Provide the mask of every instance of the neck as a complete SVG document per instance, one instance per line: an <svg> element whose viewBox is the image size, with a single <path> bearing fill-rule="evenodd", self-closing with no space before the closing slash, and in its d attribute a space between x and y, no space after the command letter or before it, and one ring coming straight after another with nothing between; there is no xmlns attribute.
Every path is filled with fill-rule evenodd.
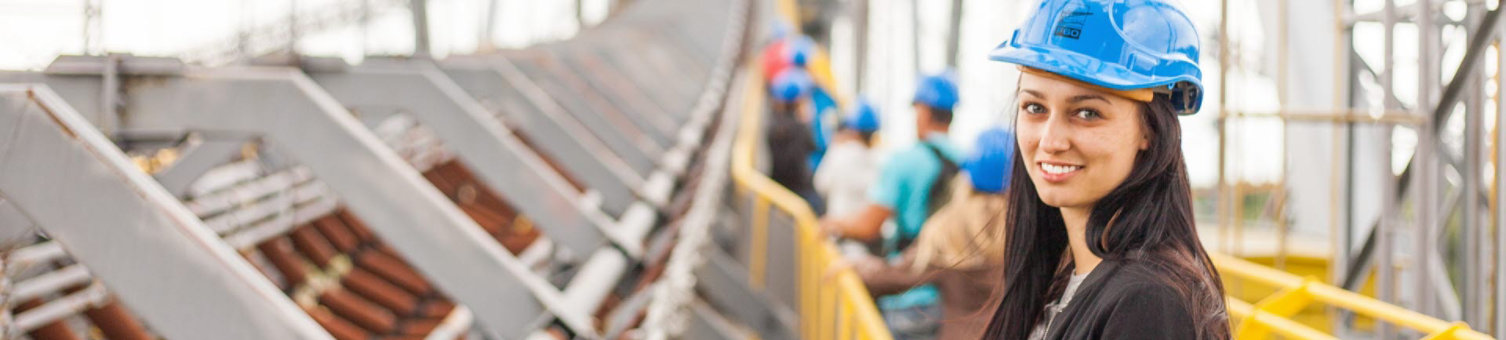
<svg viewBox="0 0 1506 340"><path fill-rule="evenodd" d="M1069 248L1074 264L1074 274L1084 275L1089 273L1103 260L1090 251L1086 242L1086 224L1091 212L1091 208L1065 208L1060 208L1069 240Z"/></svg>
<svg viewBox="0 0 1506 340"><path fill-rule="evenodd" d="M930 135L935 133L946 134L950 131L948 128L925 127L925 128L920 129L919 138L923 141L927 139Z"/></svg>

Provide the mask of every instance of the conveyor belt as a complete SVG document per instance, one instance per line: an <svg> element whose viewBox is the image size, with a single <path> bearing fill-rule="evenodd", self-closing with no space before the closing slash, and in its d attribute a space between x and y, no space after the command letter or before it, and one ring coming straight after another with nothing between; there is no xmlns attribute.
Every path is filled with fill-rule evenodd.
<svg viewBox="0 0 1506 340"><path fill-rule="evenodd" d="M77 184L36 172L12 171L16 178L62 185L50 191L33 183L0 180L0 205L23 213L0 216L26 222L1 226L4 235L46 234L52 238L34 246L85 250L15 279L28 284L34 279L72 275L75 284L9 309L29 326L21 332L75 332L86 318L115 339L144 334L172 338L451 338L473 334L506 338L616 336L638 326L672 246L708 170L704 140L711 139L741 43L745 1L643 0L577 39L528 49L439 61L371 59L359 67L317 58L263 59L254 67L201 69L156 57L63 58L43 72L0 72L0 83L16 84L0 109L0 132L26 124L29 131L67 131L0 142L0 150L51 142L31 152L9 153L0 165L42 162L66 154ZM164 270L130 263L180 263L170 269L178 284L153 285L143 281ZM78 202L86 218L70 218L68 211L36 205L50 196ZM109 183L114 196L82 183ZM190 297L199 300L189 308L171 301ZM101 93L121 105L99 106ZM117 248L111 244L157 244L161 246ZM70 262L103 265L93 272ZM100 234L99 227L133 231ZM118 161L135 156L141 167ZM60 316L37 319L39 311Z"/></svg>

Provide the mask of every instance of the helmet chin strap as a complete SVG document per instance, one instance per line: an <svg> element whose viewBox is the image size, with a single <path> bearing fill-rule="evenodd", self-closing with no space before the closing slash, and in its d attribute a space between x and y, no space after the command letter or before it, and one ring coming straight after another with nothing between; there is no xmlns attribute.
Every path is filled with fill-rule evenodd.
<svg viewBox="0 0 1506 340"><path fill-rule="evenodd" d="M1150 88L1146 88L1127 90L1116 90L1078 80L1047 71L1020 65L1018 67L1020 71L1034 75L1057 80L1069 82L1079 86L1092 89L1134 101L1145 103L1151 102L1154 98L1155 90Z"/></svg>

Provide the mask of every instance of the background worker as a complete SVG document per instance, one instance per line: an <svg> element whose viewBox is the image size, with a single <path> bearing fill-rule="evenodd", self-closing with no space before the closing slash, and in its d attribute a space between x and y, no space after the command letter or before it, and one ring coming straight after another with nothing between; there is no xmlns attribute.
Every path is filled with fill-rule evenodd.
<svg viewBox="0 0 1506 340"><path fill-rule="evenodd" d="M826 201L828 215L840 216L855 213L868 205L866 196L871 184L877 180L880 163L878 156L874 149L880 124L880 116L876 108L867 99L859 99L851 113L844 118L822 163L816 169L813 185ZM878 242L865 242L849 239L839 241L843 254L871 256L881 250Z"/></svg>
<svg viewBox="0 0 1506 340"><path fill-rule="evenodd" d="M952 110L958 101L957 90L952 75L948 72L924 77L917 87L912 106L916 115L916 132L918 141L913 145L891 156L880 170L878 180L870 187L867 206L853 213L840 216L830 216L822 221L822 228L829 235L868 241L880 239L882 243L881 257L894 259L910 246L921 231L925 221L946 199L948 182L959 170L957 163L962 153L949 140L947 135L952 118ZM886 318L916 321L890 323L889 327L897 339L928 338L933 335L939 318L939 310L936 304L938 295L934 286L924 285L901 293L878 297L877 305ZM892 217L896 227L893 233L881 234L883 223Z"/></svg>
<svg viewBox="0 0 1506 340"><path fill-rule="evenodd" d="M809 129L803 122L809 114L806 102L813 85L811 78L804 70L797 68L788 68L776 76L770 84L771 102L771 118L766 128L766 139L771 157L770 178L805 199L818 214L824 211L821 197L816 193L812 181L812 171L808 163L808 155L815 150L815 145Z"/></svg>
<svg viewBox="0 0 1506 340"><path fill-rule="evenodd" d="M899 261L887 261L873 257L854 262L854 268L871 293L877 295L893 294L924 284L935 284L940 297L941 321L937 339L977 339L981 337L998 301L990 298L1003 281L1004 238L1006 231L1005 215L1008 201L1003 191L1008 185L1014 148L1014 137L1008 130L997 128L983 133L978 137L973 154L964 165L964 175L958 176L949 202L928 219L915 244L904 252Z"/></svg>

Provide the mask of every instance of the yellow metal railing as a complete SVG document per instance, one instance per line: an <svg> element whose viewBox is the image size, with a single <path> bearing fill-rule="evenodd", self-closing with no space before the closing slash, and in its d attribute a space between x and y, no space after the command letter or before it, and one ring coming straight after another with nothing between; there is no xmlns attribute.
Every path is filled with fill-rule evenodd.
<svg viewBox="0 0 1506 340"><path fill-rule="evenodd" d="M800 334L802 339L859 339L888 340L892 338L864 285L851 268L839 268L840 256L833 244L822 238L816 216L808 204L800 197L758 171L754 165L764 107L763 78L748 76L738 134L734 144L731 167L732 178L740 192L751 193L752 203L749 272L750 284L757 289L763 289L768 266L769 214L771 207L792 216L795 248L795 285ZM831 75L829 59L819 47L809 65L818 85L828 90L841 106L845 101L836 94L837 88ZM793 0L775 0L777 15L786 22L798 23L797 7ZM755 59L748 69L757 69Z"/></svg>
<svg viewBox="0 0 1506 340"><path fill-rule="evenodd" d="M819 235L817 217L802 198L773 181L754 168L754 160L760 129L764 100L760 77L748 77L738 134L734 146L731 169L733 180L740 191L751 194L753 203L749 276L753 287L762 289L767 268L769 221L770 207L792 216L796 255L795 260L797 272L795 276L801 337L805 339L865 339L886 340L892 338L879 315L868 292L852 269L837 268L839 256L834 246Z"/></svg>
<svg viewBox="0 0 1506 340"><path fill-rule="evenodd" d="M1261 339L1276 335L1293 339L1338 339L1330 335L1291 320L1291 316L1311 304L1319 303L1352 311L1356 314L1387 322L1394 325L1428 334L1425 339L1466 339L1470 340L1493 339L1488 335L1472 330L1463 322L1451 323L1390 304L1310 278L1305 278L1227 255L1212 253L1211 257L1225 279L1233 279L1278 289L1276 293L1252 304L1232 298L1228 299L1228 309L1234 322L1238 322L1234 335L1240 339Z"/></svg>

